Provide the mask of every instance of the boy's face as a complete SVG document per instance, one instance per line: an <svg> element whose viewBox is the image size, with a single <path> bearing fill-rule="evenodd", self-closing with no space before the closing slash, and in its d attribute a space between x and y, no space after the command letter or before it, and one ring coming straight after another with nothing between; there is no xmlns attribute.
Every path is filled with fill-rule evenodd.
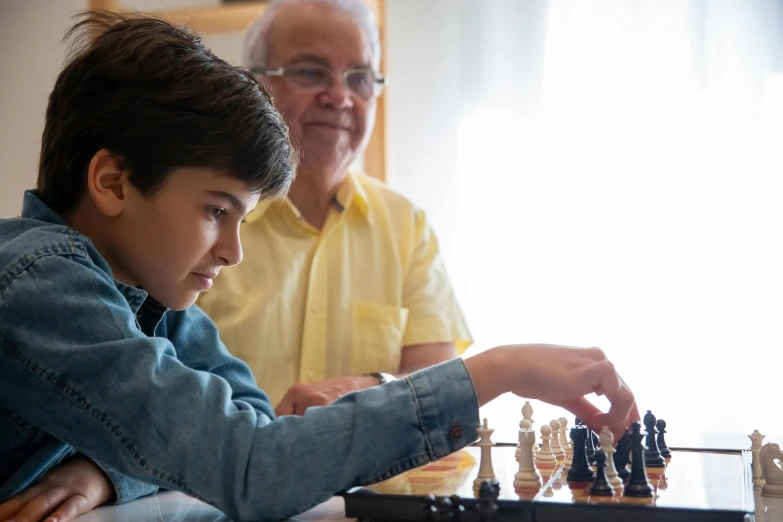
<svg viewBox="0 0 783 522"><path fill-rule="evenodd" d="M117 218L108 242L110 250L108 259L115 273L114 277L125 283L139 285L153 297L167 307L180 310L192 305L200 292L208 290L221 268L239 263L243 257L239 236L239 226L244 218L257 204L260 195L249 192L243 181L204 168L177 168L169 176L162 187L152 195L146 197L130 186L121 214Z"/></svg>

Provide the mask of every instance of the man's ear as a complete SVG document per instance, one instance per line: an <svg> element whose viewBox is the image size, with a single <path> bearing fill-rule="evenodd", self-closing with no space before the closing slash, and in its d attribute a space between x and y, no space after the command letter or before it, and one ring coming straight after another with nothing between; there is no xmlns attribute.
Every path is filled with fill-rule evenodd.
<svg viewBox="0 0 783 522"><path fill-rule="evenodd" d="M129 172L120 167L120 158L106 149L101 149L93 156L88 167L87 184L88 193L99 211L108 217L115 217L121 214L128 200L130 185L128 180Z"/></svg>

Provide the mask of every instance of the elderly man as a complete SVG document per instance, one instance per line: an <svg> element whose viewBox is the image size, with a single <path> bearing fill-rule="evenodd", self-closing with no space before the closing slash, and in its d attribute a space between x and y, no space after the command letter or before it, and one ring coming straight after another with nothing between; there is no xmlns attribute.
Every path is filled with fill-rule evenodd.
<svg viewBox="0 0 783 522"><path fill-rule="evenodd" d="M228 350L248 362L260 387L268 393L279 415L303 413L308 406L327 404L349 392L379 384L403 374L455 357L470 344L470 337L438 252L437 242L423 212L381 183L350 169L366 145L374 123L377 98L385 81L378 71L381 51L377 27L367 6L360 0L279 0L271 4L249 30L245 41L244 64L264 78L278 109L289 123L292 140L298 145L301 160L296 178L287 199L258 205L240 232L246 262L223 272L212 291L205 293L199 303L217 324Z"/></svg>

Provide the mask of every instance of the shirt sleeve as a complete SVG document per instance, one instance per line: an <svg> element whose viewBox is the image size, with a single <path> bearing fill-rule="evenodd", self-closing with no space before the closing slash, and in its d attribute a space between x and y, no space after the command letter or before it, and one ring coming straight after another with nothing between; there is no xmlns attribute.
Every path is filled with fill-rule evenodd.
<svg viewBox="0 0 783 522"><path fill-rule="evenodd" d="M443 342L454 342L460 355L473 343L470 334L447 274L445 266L439 252L437 238L428 223L423 211L416 210L414 220L412 253L406 275L403 292L403 306L410 310L403 338L403 346L417 344Z"/></svg>
<svg viewBox="0 0 783 522"><path fill-rule="evenodd" d="M29 262L13 279L4 278L0 297L0 405L105 466L134 479L181 492L207 502L236 520L280 520L302 512L351 486L371 483L445 456L477 439L478 402L469 373L459 358L412 374L406 379L348 395L329 406L309 409L303 417L287 416L274 420L263 412L264 393L248 385L236 392L227 378L217 374L217 368L192 369L178 359L176 349L168 339L145 337L136 326L135 317L114 283L85 258L48 255ZM187 334L177 341L188 344Z"/></svg>

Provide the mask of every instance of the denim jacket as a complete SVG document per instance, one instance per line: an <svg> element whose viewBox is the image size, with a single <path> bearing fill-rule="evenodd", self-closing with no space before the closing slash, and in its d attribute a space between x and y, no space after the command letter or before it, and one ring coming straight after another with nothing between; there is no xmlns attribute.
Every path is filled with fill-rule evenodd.
<svg viewBox="0 0 783 522"><path fill-rule="evenodd" d="M42 202L33 191L27 191L21 218L0 220L0 502L33 483L64 458L77 452L94 460L111 477L119 503L155 491L155 486L178 490L213 505L237 520L277 520L303 511L351 486L373 483L451 453L476 439L478 420L477 397L469 374L461 360L449 361L382 386L347 395L329 406L309 409L305 415L276 418L266 395L258 389L247 366L227 352L212 321L195 305L182 312L167 311L142 290L114 281L110 268L88 237L67 226L61 217Z"/></svg>

